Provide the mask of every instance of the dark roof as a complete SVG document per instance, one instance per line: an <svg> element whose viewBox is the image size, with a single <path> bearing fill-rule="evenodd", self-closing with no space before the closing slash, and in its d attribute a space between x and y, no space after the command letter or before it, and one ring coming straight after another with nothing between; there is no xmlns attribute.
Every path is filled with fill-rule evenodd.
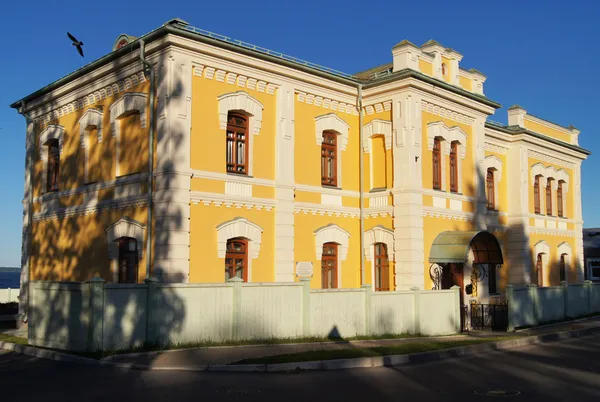
<svg viewBox="0 0 600 402"><path fill-rule="evenodd" d="M584 248L600 248L600 228L583 228L583 244Z"/></svg>
<svg viewBox="0 0 600 402"><path fill-rule="evenodd" d="M386 63L354 74L354 77L361 80L372 80L377 73L381 73L385 71L388 71L393 68L393 63Z"/></svg>

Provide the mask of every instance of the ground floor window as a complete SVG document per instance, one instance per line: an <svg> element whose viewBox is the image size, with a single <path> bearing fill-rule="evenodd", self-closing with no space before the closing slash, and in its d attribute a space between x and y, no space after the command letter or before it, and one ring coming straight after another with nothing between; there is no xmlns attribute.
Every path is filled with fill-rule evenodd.
<svg viewBox="0 0 600 402"><path fill-rule="evenodd" d="M322 268L322 289L328 289L337 288L338 286L337 280L338 262L337 260L338 256L338 245L335 243L324 243L323 246L322 258L321 262Z"/></svg>
<svg viewBox="0 0 600 402"><path fill-rule="evenodd" d="M137 240L132 238L121 238L117 240L119 249L118 270L118 283L137 283L138 275L138 268L139 260Z"/></svg>
<svg viewBox="0 0 600 402"><path fill-rule="evenodd" d="M389 262L388 258L387 245L383 243L374 243L375 253L374 257L375 281L375 291L389 291Z"/></svg>
<svg viewBox="0 0 600 402"><path fill-rule="evenodd" d="M227 241L227 244L225 260L225 281L235 277L241 278L244 282L247 282L248 260L248 240L241 238L235 238Z"/></svg>
<svg viewBox="0 0 600 402"><path fill-rule="evenodd" d="M539 287L543 286L543 253L539 253L537 256L536 265L536 277L537 283L536 283Z"/></svg>
<svg viewBox="0 0 600 402"><path fill-rule="evenodd" d="M559 269L560 281L561 282L566 281L566 254L562 254L560 257Z"/></svg>

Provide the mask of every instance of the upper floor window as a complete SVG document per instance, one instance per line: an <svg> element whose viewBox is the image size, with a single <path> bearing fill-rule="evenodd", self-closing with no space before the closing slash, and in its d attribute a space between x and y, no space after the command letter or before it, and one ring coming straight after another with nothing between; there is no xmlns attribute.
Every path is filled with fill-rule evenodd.
<svg viewBox="0 0 600 402"><path fill-rule="evenodd" d="M559 181L558 183L557 192L557 214L560 218L564 216L563 207L563 181Z"/></svg>
<svg viewBox="0 0 600 402"><path fill-rule="evenodd" d="M540 198L540 175L536 175L538 176L535 176L534 187L534 209L536 214L540 214L541 213Z"/></svg>
<svg viewBox="0 0 600 402"><path fill-rule="evenodd" d="M446 69L446 64L444 63L443 62L441 66L442 74L442 75L446 75L447 67Z"/></svg>
<svg viewBox="0 0 600 402"><path fill-rule="evenodd" d="M59 143L58 139L50 139L46 144L48 149L47 168L47 191L57 191L59 184L60 153L59 147Z"/></svg>
<svg viewBox="0 0 600 402"><path fill-rule="evenodd" d="M137 283L138 275L138 268L139 258L137 240L133 238L125 237L117 240L119 249L118 260L118 283Z"/></svg>
<svg viewBox="0 0 600 402"><path fill-rule="evenodd" d="M442 178L442 174L441 151L441 141L439 138L435 138L434 141L432 153L433 177L433 189L441 190Z"/></svg>
<svg viewBox="0 0 600 402"><path fill-rule="evenodd" d="M235 238L227 241L225 260L225 281L235 277L241 278L246 283L248 276L248 240L241 238Z"/></svg>
<svg viewBox="0 0 600 402"><path fill-rule="evenodd" d="M322 272L322 288L325 289L337 288L338 286L337 280L338 260L338 244L334 243L323 243L323 248L321 260Z"/></svg>
<svg viewBox="0 0 600 402"><path fill-rule="evenodd" d="M492 169L488 169L486 175L486 179L487 201L487 210L495 210L496 207L495 202L495 197L494 172Z"/></svg>
<svg viewBox="0 0 600 402"><path fill-rule="evenodd" d="M450 158L450 192L458 192L458 179L459 181L458 172L458 157L457 159L458 151L458 142L454 141L451 143Z"/></svg>
<svg viewBox="0 0 600 402"><path fill-rule="evenodd" d="M331 186L337 186L337 133L330 131L324 131L323 133L321 149L321 171L322 185Z"/></svg>
<svg viewBox="0 0 600 402"><path fill-rule="evenodd" d="M546 214L550 216L552 215L552 179L549 178L547 181L546 190Z"/></svg>
<svg viewBox="0 0 600 402"><path fill-rule="evenodd" d="M387 249L387 245L384 243L375 243L374 246L375 250L374 257L375 270L374 274L375 278L375 291L389 291L389 262Z"/></svg>
<svg viewBox="0 0 600 402"><path fill-rule="evenodd" d="M229 112L228 117L226 133L227 133L226 144L226 168L227 172L242 174L248 175L248 151L249 147L248 124L248 119L244 114L233 112Z"/></svg>

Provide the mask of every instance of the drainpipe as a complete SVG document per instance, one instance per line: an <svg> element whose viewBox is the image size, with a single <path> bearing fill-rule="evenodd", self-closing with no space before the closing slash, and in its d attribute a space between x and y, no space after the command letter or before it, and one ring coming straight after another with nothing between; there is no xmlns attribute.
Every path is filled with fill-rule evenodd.
<svg viewBox="0 0 600 402"><path fill-rule="evenodd" d="M147 226L146 257L146 280L150 277L151 262L152 230L153 191L153 181L154 137L155 115L155 74L153 66L145 59L145 42L140 38L140 59L143 64L145 70L149 70L150 88L149 92L150 98L150 116L149 135L148 139L149 143L148 154L148 174L147 178L148 182L148 192L147 209L148 209Z"/></svg>
<svg viewBox="0 0 600 402"><path fill-rule="evenodd" d="M364 172L363 161L364 157L363 152L363 127L362 104L362 84L358 84L358 101L359 123L359 174L360 178L359 199L360 230L360 248L361 258L360 262L361 280L361 286L365 284L365 265L364 242Z"/></svg>

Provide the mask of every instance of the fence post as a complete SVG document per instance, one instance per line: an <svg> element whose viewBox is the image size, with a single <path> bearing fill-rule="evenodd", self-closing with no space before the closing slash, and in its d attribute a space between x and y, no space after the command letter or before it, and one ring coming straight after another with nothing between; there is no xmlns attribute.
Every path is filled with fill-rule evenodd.
<svg viewBox="0 0 600 402"><path fill-rule="evenodd" d="M233 298L232 321L232 340L239 340L241 336L241 289L243 281L242 278L234 277L228 280L229 283L233 283Z"/></svg>
<svg viewBox="0 0 600 402"><path fill-rule="evenodd" d="M593 282L590 280L585 280L584 283L584 288L586 289L587 305L587 313L588 315L592 313L592 304L591 306L592 300L592 293L591 295L592 290L592 286Z"/></svg>
<svg viewBox="0 0 600 402"><path fill-rule="evenodd" d="M368 284L364 284L360 287L365 291L365 326L364 324L365 335L371 335L371 307L372 289L372 285Z"/></svg>
<svg viewBox="0 0 600 402"><path fill-rule="evenodd" d="M535 326L539 325L540 319L540 312L539 299L538 288L537 284L529 284L530 299L532 300L533 308L533 321L534 321L533 325Z"/></svg>
<svg viewBox="0 0 600 402"><path fill-rule="evenodd" d="M507 310L508 320L507 327L507 331L511 332L515 330L513 317L513 313L514 303L513 304L514 296L514 289L513 285L507 283L506 288L506 292Z"/></svg>
<svg viewBox="0 0 600 402"><path fill-rule="evenodd" d="M564 306L564 310L563 319L567 319L568 315L568 282L566 281L559 282L563 288Z"/></svg>
<svg viewBox="0 0 600 402"><path fill-rule="evenodd" d="M455 315L455 329L456 333L458 333L462 332L462 307L460 301L460 293L461 289L459 286L455 285L451 287L451 289L454 293Z"/></svg>
<svg viewBox="0 0 600 402"><path fill-rule="evenodd" d="M415 287L411 287L410 290L412 290L414 295L413 299L414 303L414 333L415 335L419 335L421 331L420 324L420 288L416 286Z"/></svg>
<svg viewBox="0 0 600 402"><path fill-rule="evenodd" d="M304 337L310 337L310 321L311 317L310 296L310 284L311 278L307 277L301 277L300 281L303 287L302 300L302 332Z"/></svg>
<svg viewBox="0 0 600 402"><path fill-rule="evenodd" d="M89 335L87 349L92 352L100 350L103 350L103 329L104 307L104 284L105 282L101 277L95 276L88 282L90 286L90 306Z"/></svg>
<svg viewBox="0 0 600 402"><path fill-rule="evenodd" d="M154 320L154 313L153 309L155 305L154 300L156 297L155 291L156 292L159 281L155 277L150 277L143 280L147 287L146 312L146 343L151 344L158 343L156 327Z"/></svg>

